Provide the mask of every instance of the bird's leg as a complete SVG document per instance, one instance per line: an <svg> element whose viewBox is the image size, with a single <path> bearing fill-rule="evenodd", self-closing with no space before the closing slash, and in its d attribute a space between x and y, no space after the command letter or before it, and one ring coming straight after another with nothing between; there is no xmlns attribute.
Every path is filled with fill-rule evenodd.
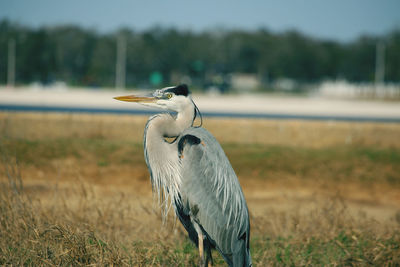
<svg viewBox="0 0 400 267"><path fill-rule="evenodd" d="M199 225L195 222L193 224L196 231L198 235L198 245L200 260L200 266L206 266L206 262L204 252L204 236L202 230Z"/></svg>
<svg viewBox="0 0 400 267"><path fill-rule="evenodd" d="M213 265L213 261L211 249L210 244L207 239L206 241L205 239L205 243L204 246L206 255L204 256L206 257L205 266L212 267Z"/></svg>
<svg viewBox="0 0 400 267"><path fill-rule="evenodd" d="M200 262L200 266L205 266L204 252L203 235L202 233L198 233L198 237L199 243L198 242L199 248Z"/></svg>

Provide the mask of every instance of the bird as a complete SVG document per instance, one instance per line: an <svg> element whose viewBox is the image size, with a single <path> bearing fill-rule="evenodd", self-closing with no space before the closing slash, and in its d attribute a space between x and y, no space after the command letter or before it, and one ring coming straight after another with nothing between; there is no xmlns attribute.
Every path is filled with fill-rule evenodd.
<svg viewBox="0 0 400 267"><path fill-rule="evenodd" d="M190 239L199 249L199 266L209 266L213 264L212 253L213 248L218 251L229 266L252 266L250 250L250 225L248 208L238 179L223 149L213 135L202 126L202 116L198 108L192 99L191 94L187 85L183 84L175 86L162 88L145 95L130 95L114 97L118 101L134 102L166 111L152 116L147 121L144 132L144 156L150 175L153 192L158 195L162 207L164 219L172 205L176 215L186 230ZM194 125L197 115L201 120L200 126Z"/></svg>

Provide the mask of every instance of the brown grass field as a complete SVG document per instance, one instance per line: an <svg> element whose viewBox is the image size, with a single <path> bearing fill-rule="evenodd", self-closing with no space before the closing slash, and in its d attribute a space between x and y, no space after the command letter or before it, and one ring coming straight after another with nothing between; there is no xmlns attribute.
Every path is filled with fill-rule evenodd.
<svg viewBox="0 0 400 267"><path fill-rule="evenodd" d="M152 195L149 177L143 156L142 138L146 117L134 116L30 113L2 113L0 119L0 265L59 266L115 265L120 266L197 266L198 253L171 212L167 221L163 224L157 203ZM254 266L400 266L400 124L394 124L236 119L205 118L204 125L221 143L238 176L248 203L251 216L251 249ZM226 266L216 251L214 255L216 266Z"/></svg>

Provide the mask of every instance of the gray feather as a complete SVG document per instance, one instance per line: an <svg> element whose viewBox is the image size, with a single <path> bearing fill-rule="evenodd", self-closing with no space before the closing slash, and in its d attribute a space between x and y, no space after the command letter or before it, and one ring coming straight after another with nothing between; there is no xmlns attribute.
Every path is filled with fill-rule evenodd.
<svg viewBox="0 0 400 267"><path fill-rule="evenodd" d="M182 133L180 138L183 138L187 134L195 136L201 140L201 144L191 145L186 145L182 150L183 157L181 161L182 168L180 192L185 211L192 216L197 223L203 228L207 235L224 256L232 261L233 255L246 253L249 236L249 218L247 206L239 183L236 175L223 150L219 144L209 132L203 128L189 128ZM238 242L241 236L245 236L245 240ZM246 258L244 254L241 258Z"/></svg>

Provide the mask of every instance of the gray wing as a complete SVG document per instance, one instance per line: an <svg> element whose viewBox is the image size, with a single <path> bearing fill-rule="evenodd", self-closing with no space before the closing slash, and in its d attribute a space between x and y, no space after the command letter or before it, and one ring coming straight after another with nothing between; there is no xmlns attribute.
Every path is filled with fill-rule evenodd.
<svg viewBox="0 0 400 267"><path fill-rule="evenodd" d="M235 255L247 259L248 265L250 260L249 249L249 235L250 230L248 210L241 188L236 175L222 148L212 135L206 130L202 128L190 128L185 130L178 140L178 150L181 156L182 172L182 182L180 190L182 200L183 212L194 219L202 228L212 244L227 258L231 261L235 261Z"/></svg>

